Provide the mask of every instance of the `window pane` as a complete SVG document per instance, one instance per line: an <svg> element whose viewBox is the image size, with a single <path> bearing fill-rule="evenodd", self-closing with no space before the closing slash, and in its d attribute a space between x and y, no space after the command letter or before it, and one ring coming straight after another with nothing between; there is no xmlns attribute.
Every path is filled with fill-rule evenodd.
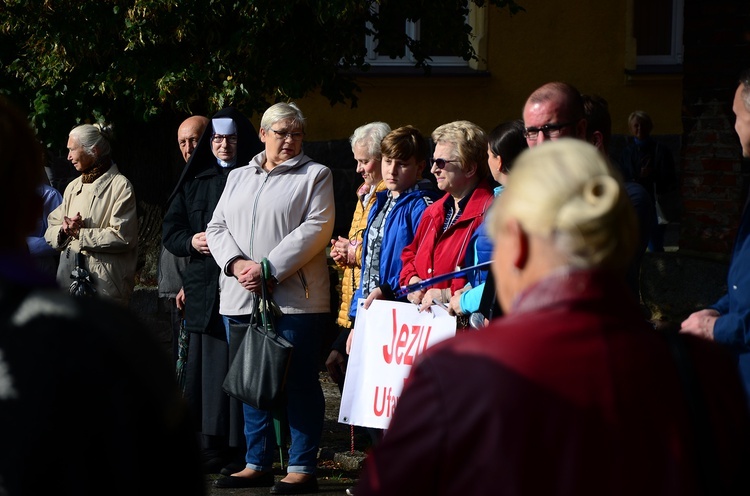
<svg viewBox="0 0 750 496"><path fill-rule="evenodd" d="M672 14L673 0L634 0L634 35L637 41L637 56L672 55L672 39L673 35Z"/></svg>
<svg viewBox="0 0 750 496"><path fill-rule="evenodd" d="M420 21L409 20L409 11L396 0L381 0L370 6L377 17L367 24L373 34L366 36L367 59L370 64L385 66L412 66L417 59L424 58L429 66L467 67L469 62L461 56L470 53L471 47L469 36L472 30L468 23L469 4L450 5L437 9L419 10ZM407 38L413 40L407 45Z"/></svg>
<svg viewBox="0 0 750 496"><path fill-rule="evenodd" d="M424 17L420 22L420 39L426 50L426 52L432 56L460 56L461 54L458 48L458 41L459 37L465 36L465 17L461 16L442 17L436 12L431 12Z"/></svg>
<svg viewBox="0 0 750 496"><path fill-rule="evenodd" d="M402 15L399 15L396 8L390 7L386 4L379 5L379 14L381 24L375 39L375 52L381 56L392 56L401 57L405 56L406 17Z"/></svg>

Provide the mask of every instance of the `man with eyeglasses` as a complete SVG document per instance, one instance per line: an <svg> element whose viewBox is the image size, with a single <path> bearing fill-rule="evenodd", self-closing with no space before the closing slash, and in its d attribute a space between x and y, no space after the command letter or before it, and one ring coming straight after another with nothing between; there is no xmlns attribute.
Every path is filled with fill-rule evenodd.
<svg viewBox="0 0 750 496"><path fill-rule="evenodd" d="M571 137L586 140L586 122L583 111L583 101L580 93L572 84L561 82L550 82L535 90L528 98L523 109L524 135L530 148L547 141L554 140L564 137Z"/></svg>

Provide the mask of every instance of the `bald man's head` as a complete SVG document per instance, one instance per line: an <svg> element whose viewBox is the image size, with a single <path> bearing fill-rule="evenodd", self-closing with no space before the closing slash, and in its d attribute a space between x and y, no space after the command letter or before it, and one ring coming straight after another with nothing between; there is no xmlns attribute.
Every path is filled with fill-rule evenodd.
<svg viewBox="0 0 750 496"><path fill-rule="evenodd" d="M528 146L532 147L549 140L555 140L561 137L573 137L586 140L586 123L583 110L583 102L580 92L573 86L568 83L560 82L550 82L535 90L528 98L523 109L523 117Z"/></svg>
<svg viewBox="0 0 750 496"><path fill-rule="evenodd" d="M179 148L186 163L195 149L202 134L209 122L209 118L202 116L191 116L184 120L178 129L177 135Z"/></svg>

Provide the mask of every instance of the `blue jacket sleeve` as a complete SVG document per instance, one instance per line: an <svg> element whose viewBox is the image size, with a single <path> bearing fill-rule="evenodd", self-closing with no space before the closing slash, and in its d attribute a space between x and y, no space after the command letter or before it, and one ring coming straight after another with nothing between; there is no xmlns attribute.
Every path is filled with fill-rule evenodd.
<svg viewBox="0 0 750 496"><path fill-rule="evenodd" d="M745 215L739 231L727 277L727 293L711 307L718 311L721 315L717 320L714 327L714 340L720 343L734 347L736 351L744 352L750 350L750 224L750 216Z"/></svg>
<svg viewBox="0 0 750 496"><path fill-rule="evenodd" d="M481 301L485 284L483 281L482 283L461 294L460 303L462 313L469 314L478 311Z"/></svg>

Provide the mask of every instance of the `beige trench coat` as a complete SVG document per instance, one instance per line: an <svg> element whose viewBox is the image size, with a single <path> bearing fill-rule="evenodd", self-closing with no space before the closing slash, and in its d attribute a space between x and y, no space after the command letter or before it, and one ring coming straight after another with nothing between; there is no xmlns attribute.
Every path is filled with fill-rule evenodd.
<svg viewBox="0 0 750 496"><path fill-rule="evenodd" d="M85 255L87 267L99 296L109 298L127 305L133 290L137 258L138 224L135 195L131 184L127 178L119 173L117 166L113 164L110 169L92 183L90 188L85 188L79 176L66 187L61 205L49 214L45 240L54 248L61 251L57 279L62 288L68 288L72 282L71 272L75 265L75 255L79 252ZM77 212L71 211L71 204L77 198L76 204L87 206L80 211L85 226L80 230L79 239L70 238L60 234L64 216L73 217ZM85 198L77 197L86 194Z"/></svg>

